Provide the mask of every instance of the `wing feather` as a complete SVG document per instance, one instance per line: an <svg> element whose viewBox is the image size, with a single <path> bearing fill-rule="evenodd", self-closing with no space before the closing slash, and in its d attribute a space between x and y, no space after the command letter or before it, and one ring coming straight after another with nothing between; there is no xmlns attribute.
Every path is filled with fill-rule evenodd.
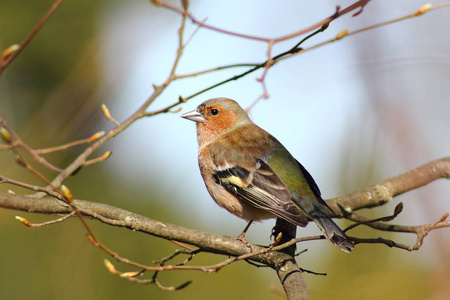
<svg viewBox="0 0 450 300"><path fill-rule="evenodd" d="M291 200L292 196L282 181L270 168L266 163L261 160L255 160L255 169L249 170L240 166L236 166L223 170L219 170L213 175L216 182L221 185L229 192L233 194L240 199L249 203L259 208L266 210L299 226L306 226L309 219Z"/></svg>

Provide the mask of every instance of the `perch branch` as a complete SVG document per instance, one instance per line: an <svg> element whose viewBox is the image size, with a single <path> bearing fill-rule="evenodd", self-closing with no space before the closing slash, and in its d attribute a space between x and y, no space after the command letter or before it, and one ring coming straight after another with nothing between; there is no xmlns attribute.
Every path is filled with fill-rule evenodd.
<svg viewBox="0 0 450 300"><path fill-rule="evenodd" d="M240 260L250 261L267 265L276 270L284 289L291 299L308 299L309 295L301 271L292 256L278 251L300 241L322 239L322 236L294 239L279 246L265 248L254 245L252 253L244 243L231 238L222 237L177 226L153 220L109 205L78 200L72 200L71 208L51 198L38 198L4 193L0 193L0 207L37 213L56 214L67 214L72 213L74 207L83 215L97 219L106 224L128 228L134 231L139 231L169 240L173 240L199 247L196 251L207 252L231 256L231 258L209 266L196 266L186 265L187 261L179 265L172 265L146 266L122 257L102 244L95 238L89 235L91 243L100 248L121 263L130 265L145 270L156 272L153 278L141 283L153 283L164 288L156 279L157 272L172 270L199 270L205 272L216 272L225 266ZM450 178L450 157L434 161L395 177L387 179L371 188L351 193L349 195L329 200L330 206L337 211L342 207L347 214L362 208L381 206L397 195L422 186L440 178ZM383 229L390 230L389 226L393 226L394 231L416 233L418 238L415 246L407 246L380 238L376 239L363 239L350 237L356 243L382 243L392 247L397 247L411 251L419 248L428 232L435 229L450 226L445 214L439 221L431 224L410 227L386 224L379 222L369 222L352 214L352 218L358 222L362 222L377 229ZM130 272L120 276L132 278L140 272ZM14 184L17 183L0 176L0 182ZM44 189L22 184L18 185L36 190ZM171 290L186 286L188 282L178 287L165 287ZM379 220L388 220L392 217L386 217ZM399 213L400 209L396 210L394 216Z"/></svg>

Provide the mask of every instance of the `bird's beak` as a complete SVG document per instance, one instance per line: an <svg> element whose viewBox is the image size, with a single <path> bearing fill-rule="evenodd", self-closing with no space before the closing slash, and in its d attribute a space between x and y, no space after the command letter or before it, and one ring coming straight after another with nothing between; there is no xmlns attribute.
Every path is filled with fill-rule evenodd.
<svg viewBox="0 0 450 300"><path fill-rule="evenodd" d="M182 115L181 116L181 117L186 119L189 120L196 122L204 122L205 120L204 116L202 114L195 110L188 112Z"/></svg>

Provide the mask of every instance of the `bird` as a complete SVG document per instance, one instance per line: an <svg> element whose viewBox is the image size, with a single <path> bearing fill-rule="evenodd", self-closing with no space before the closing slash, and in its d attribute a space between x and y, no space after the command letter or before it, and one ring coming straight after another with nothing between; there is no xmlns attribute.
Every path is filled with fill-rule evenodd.
<svg viewBox="0 0 450 300"><path fill-rule="evenodd" d="M273 218L280 218L298 226L305 227L310 221L314 221L327 239L344 251L349 253L354 247L353 243L332 219L327 215L327 210L333 211L322 198L319 188L310 174L275 137L255 124L250 118L245 110L234 100L221 97L208 100L200 104L195 110L185 113L181 117L196 123L198 146L198 160L199 168L208 192L217 204L239 218L246 220L248 224L241 235L242 237L252 222Z"/></svg>

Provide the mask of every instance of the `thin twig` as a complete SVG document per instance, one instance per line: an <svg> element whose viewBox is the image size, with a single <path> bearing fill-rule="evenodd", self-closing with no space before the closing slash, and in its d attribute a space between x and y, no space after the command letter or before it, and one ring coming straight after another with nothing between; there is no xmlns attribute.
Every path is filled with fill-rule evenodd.
<svg viewBox="0 0 450 300"><path fill-rule="evenodd" d="M362 222L366 225L372 228L384 231L394 232L411 233L415 233L417 238L415 245L407 245L403 244L390 240L382 238L378 238L372 239L351 237L351 239L355 244L366 243L379 243L384 244L390 247L393 247L410 251L418 250L423 243L424 238L428 235L429 232L435 229L441 228L450 227L450 221L447 220L449 214L447 213L434 223L415 226L392 225L379 222L369 222L370 220L359 215L355 214L351 214L348 218L353 221Z"/></svg>
<svg viewBox="0 0 450 300"><path fill-rule="evenodd" d="M338 35L334 38L332 38L312 46L303 49L301 52L307 52L342 39L342 38L352 36L360 33L378 28L396 23L402 21L423 15L425 12L432 11L444 8L450 6L450 2L441 4L437 5L428 7L426 11L421 12L420 13L421 9L413 13L394 19L383 22L360 29L359 30L349 31L343 36ZM278 60L283 60L288 57L283 57ZM292 56L297 54L299 53L292 53Z"/></svg>
<svg viewBox="0 0 450 300"><path fill-rule="evenodd" d="M63 200L61 196L59 194L52 190L46 187L42 187L34 185L29 184L15 180L8 178L4 176L0 175L0 183L10 184L30 190L47 194L48 195L56 198L60 200Z"/></svg>
<svg viewBox="0 0 450 300"><path fill-rule="evenodd" d="M11 142L9 144L9 149L13 151L19 161L18 162L24 167L28 169L38 177L42 180L44 176L31 166L23 157L18 149L19 147L23 149L27 152L39 163L51 170L58 172L62 172L62 169L55 166L50 163L44 158L40 156L38 152L30 147L25 143L23 141L8 125L4 118L0 117L0 122L1 126L5 128L11 134L12 138Z"/></svg>
<svg viewBox="0 0 450 300"><path fill-rule="evenodd" d="M16 216L16 220L17 219L21 222L28 227L40 227L53 224L60 223L66 220L75 215L75 212L72 212L68 214L61 217L57 219L52 220L40 223L32 223L30 222L26 219L22 217L18 216Z"/></svg>
<svg viewBox="0 0 450 300"><path fill-rule="evenodd" d="M336 41L340 40L345 36L336 36L336 37L306 48L300 48L299 45L312 36L326 29L329 22L320 22L322 24L318 30L305 38L298 44L291 49L271 58L274 62L272 65L280 61L291 57L295 55L321 47ZM250 74L264 67L268 60L264 62L256 65L250 69L242 73L219 82L201 90L193 94L182 98L186 101L215 88L230 82L237 80ZM416 12L399 18L363 28L352 32L348 32L345 37L384 26L421 15ZM204 72L198 72L186 75L184 77L189 77L214 71L236 66L240 66L240 64L235 64L227 66L209 69ZM450 2L433 6L429 8L429 11L435 10L450 6ZM337 13L348 12L350 7L345 9L337 12ZM263 39L267 42L272 41L276 42L278 39ZM367 4L368 0L363 6L361 2L358 4L360 8ZM157 112L160 113L165 113L164 109ZM179 103L174 103L172 107L179 105ZM351 6L353 10L357 7ZM312 26L316 28L320 26ZM260 99L255 100L259 101Z"/></svg>
<svg viewBox="0 0 450 300"><path fill-rule="evenodd" d="M101 156L94 159L88 160L84 163L84 166L87 166L96 163L104 161L110 157L112 153L111 151L107 151L102 155Z"/></svg>
<svg viewBox="0 0 450 300"><path fill-rule="evenodd" d="M105 104L102 104L101 108L102 108L103 113L107 119L118 127L120 126L120 123L113 118L109 110Z"/></svg>
<svg viewBox="0 0 450 300"><path fill-rule="evenodd" d="M75 172L86 163L88 157L98 148L115 136L122 132L137 120L148 115L145 111L159 96L172 81L181 56L183 47L182 38L184 30L185 18L184 16L179 31L179 48L170 73L166 81L162 84L158 86L154 86L154 91L144 103L132 114L115 128L107 132L106 135L94 142L91 146L87 148L68 166L57 176L53 180L51 183L53 186L57 187L69 176ZM172 105L167 111L176 106L177 105Z"/></svg>
<svg viewBox="0 0 450 300"><path fill-rule="evenodd" d="M342 231L346 232L358 226L363 225L368 225L371 223L383 222L387 222L391 221L397 217L401 212L403 209L403 203L401 202L395 207L393 215L382 217L374 219L369 219L363 218L355 214L349 213L344 210L342 210L345 218L355 221L354 218L358 218L360 220L355 222L357 223L352 224Z"/></svg>
<svg viewBox="0 0 450 300"><path fill-rule="evenodd" d="M34 150L30 148L30 149L34 151L38 154L46 154L54 152L63 150L67 150L69 148L79 145L90 143L105 135L105 131L101 131L96 133L90 137L85 139L83 139L76 141L71 142L58 146Z"/></svg>
<svg viewBox="0 0 450 300"><path fill-rule="evenodd" d="M297 37L311 31L321 27L342 16L358 8L362 9L370 0L360 0L342 10L337 9L337 11L332 15L319 22L308 27L297 31L293 33L278 37L274 38L269 38L256 36L235 32L234 32L210 25L196 19L192 14L188 13L183 9L161 1L152 1L157 5L164 7L190 19L194 23L204 28L212 30L221 33L236 37L243 38L250 40L260 41L269 43L270 42L276 43Z"/></svg>
<svg viewBox="0 0 450 300"><path fill-rule="evenodd" d="M176 75L173 79L175 80L198 76L213 72L232 68L245 67L253 67L258 66L261 64L259 63L240 63L236 64L233 64L222 66L217 67L204 70L192 73L180 75Z"/></svg>
<svg viewBox="0 0 450 300"><path fill-rule="evenodd" d="M31 32L22 42L17 49L17 50L10 54L6 59L1 61L0 64L0 76L5 68L15 59L28 44L36 35L38 32L45 24L62 2L64 0L56 0L51 7Z"/></svg>

